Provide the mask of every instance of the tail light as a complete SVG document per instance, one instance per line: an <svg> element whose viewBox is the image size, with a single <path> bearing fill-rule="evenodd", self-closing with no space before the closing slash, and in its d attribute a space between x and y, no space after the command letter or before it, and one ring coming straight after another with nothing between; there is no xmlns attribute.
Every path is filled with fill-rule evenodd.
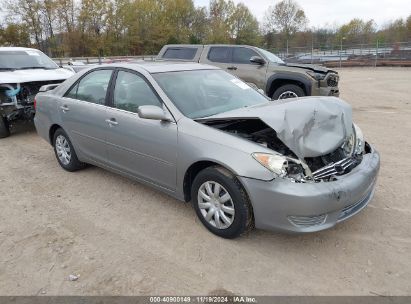
<svg viewBox="0 0 411 304"><path fill-rule="evenodd" d="M36 109L37 103L36 98L34 98L33 103L34 109Z"/></svg>

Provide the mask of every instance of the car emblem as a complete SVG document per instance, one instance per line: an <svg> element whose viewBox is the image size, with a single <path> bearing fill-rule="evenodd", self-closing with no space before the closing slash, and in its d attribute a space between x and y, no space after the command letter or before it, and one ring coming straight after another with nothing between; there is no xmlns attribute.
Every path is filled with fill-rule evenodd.
<svg viewBox="0 0 411 304"><path fill-rule="evenodd" d="M340 174L344 173L345 169L344 168L342 165L337 164L333 166L335 167L334 168L337 173Z"/></svg>

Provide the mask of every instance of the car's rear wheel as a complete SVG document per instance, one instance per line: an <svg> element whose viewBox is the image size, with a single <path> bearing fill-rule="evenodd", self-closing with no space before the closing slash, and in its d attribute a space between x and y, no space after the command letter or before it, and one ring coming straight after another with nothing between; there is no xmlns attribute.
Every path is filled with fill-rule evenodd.
<svg viewBox="0 0 411 304"><path fill-rule="evenodd" d="M253 219L252 208L245 190L235 176L230 172L221 167L214 166L205 169L198 173L193 182L191 192L193 205L197 215L202 223L208 230L217 235L224 238L234 238L249 231L253 228Z"/></svg>
<svg viewBox="0 0 411 304"><path fill-rule="evenodd" d="M274 92L272 98L273 100L284 99L300 97L306 96L304 90L300 87L296 85L292 84L288 84L280 87Z"/></svg>
<svg viewBox="0 0 411 304"><path fill-rule="evenodd" d="M10 130L8 122L6 118L0 115L0 138L5 138L9 136L10 136Z"/></svg>
<svg viewBox="0 0 411 304"><path fill-rule="evenodd" d="M53 139L53 144L56 157L61 167L66 170L72 172L84 168L85 164L79 161L73 146L69 138L63 129L57 129L54 134Z"/></svg>

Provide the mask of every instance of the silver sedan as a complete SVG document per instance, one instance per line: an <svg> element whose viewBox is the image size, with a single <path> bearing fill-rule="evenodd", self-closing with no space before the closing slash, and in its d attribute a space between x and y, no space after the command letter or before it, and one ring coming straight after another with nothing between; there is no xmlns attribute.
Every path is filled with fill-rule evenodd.
<svg viewBox="0 0 411 304"><path fill-rule="evenodd" d="M332 97L312 97L279 101L270 100L239 79L217 68L193 63L157 63L104 65L82 71L58 86L44 86L36 97L36 110L35 123L38 134L53 145L58 163L66 170L75 171L92 164L148 184L180 200L192 203L199 218L206 228L216 235L227 238L234 238L254 228L295 232L311 232L326 229L354 215L364 208L373 197L380 161L377 151L364 140L361 129L352 122L351 107L342 100Z"/></svg>

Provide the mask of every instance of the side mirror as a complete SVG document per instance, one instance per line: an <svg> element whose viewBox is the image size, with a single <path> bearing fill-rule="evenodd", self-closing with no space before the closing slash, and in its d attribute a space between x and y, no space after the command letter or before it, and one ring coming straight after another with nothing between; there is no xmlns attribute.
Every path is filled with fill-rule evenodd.
<svg viewBox="0 0 411 304"><path fill-rule="evenodd" d="M44 85L40 87L39 92L45 92L50 91L54 89L60 85L61 84L50 84L48 85Z"/></svg>
<svg viewBox="0 0 411 304"><path fill-rule="evenodd" d="M263 65L267 62L264 59L258 56L253 56L250 58L250 62L255 64L262 65Z"/></svg>
<svg viewBox="0 0 411 304"><path fill-rule="evenodd" d="M137 111L140 118L147 119L165 121L171 121L171 118L161 107L157 106L147 105L143 105L145 106L140 106Z"/></svg>

